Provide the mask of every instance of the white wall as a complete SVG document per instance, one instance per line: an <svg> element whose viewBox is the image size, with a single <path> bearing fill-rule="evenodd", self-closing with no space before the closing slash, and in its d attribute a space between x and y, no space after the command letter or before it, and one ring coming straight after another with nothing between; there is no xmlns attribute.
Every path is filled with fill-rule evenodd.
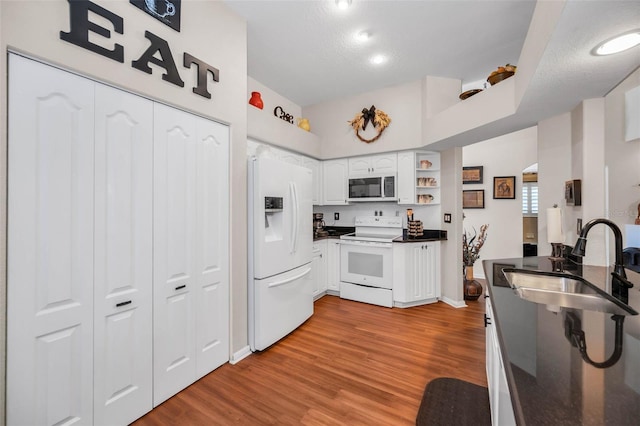
<svg viewBox="0 0 640 426"><path fill-rule="evenodd" d="M275 119L274 110L278 105L287 113L295 117L294 124L297 125L297 118L302 117L302 108L298 105L274 91L260 82L248 76L247 99L247 103L250 98L252 92L256 91L260 93L264 104L263 111Z"/></svg>
<svg viewBox="0 0 640 426"><path fill-rule="evenodd" d="M450 213L452 217L452 223L442 223L442 229L447 231L448 240L441 243L441 267L442 299L453 306L466 306L464 300L462 266L462 235L463 223L462 218L463 214L462 205L462 176L461 172L463 165L463 148L457 147L441 152L441 188L442 200L441 205L442 213Z"/></svg>
<svg viewBox="0 0 640 426"><path fill-rule="evenodd" d="M538 256L547 256L551 254L551 247L547 239L547 223L546 210L556 205L563 210L563 231L567 234L572 215L571 208L567 209L564 199L564 182L571 179L571 113L567 113L538 122L538 179L539 201L538 232ZM572 245L575 240L565 234L565 243Z"/></svg>
<svg viewBox="0 0 640 426"><path fill-rule="evenodd" d="M422 91L421 81L415 81L410 83L373 91L342 99L304 107L302 113L309 119L313 133L319 136L321 144L321 158L326 159L352 156L416 148L420 146L421 137ZM372 143L366 143L359 140L348 122L354 118L364 108L369 108L373 105L388 114L392 121L379 139ZM377 133L373 130L373 126L369 125L366 131L360 135L368 139L374 137Z"/></svg>
<svg viewBox="0 0 640 426"><path fill-rule="evenodd" d="M60 31L68 32L70 28L69 3L64 0L43 1L0 1L0 128L7 129L7 51L12 50L129 91L230 125L231 132L230 161L231 202L231 241L231 350L236 351L246 346L248 341L247 330L246 172L247 58L246 22L229 9L223 2L182 1L181 31L177 32L125 1L94 0L94 3L124 18L124 34L115 33L110 22L91 13L90 20L111 30L110 40L93 33L89 38L93 42L112 49L115 42L124 46L124 64L59 39ZM131 68L131 61L139 58L150 44L144 35L147 30L167 41L185 86L180 87L161 79L163 69L152 64L152 75ZM195 82L196 70L182 67L183 52L187 52L220 70L220 83L213 83L210 76L208 88L213 98L207 99L192 92ZM6 259L5 244L0 244L0 316L1 344L5 345L6 287ZM6 131L0 133L0 196L6 206ZM6 209L0 209L0 237L6 242ZM4 345L0 350L0 368L4 368ZM0 386L0 399L4 399L4 386ZM0 402L0 410L4 410L4 403ZM0 412L0 419L4 419L4 412Z"/></svg>
<svg viewBox="0 0 640 426"><path fill-rule="evenodd" d="M640 138L625 142L625 93L631 89L640 86L640 67L622 82L605 97L605 137L606 141L605 154L605 160L608 171L608 217L624 230L624 224L633 224L638 214L637 206L640 201ZM640 121L640 116L634 118Z"/></svg>
<svg viewBox="0 0 640 426"><path fill-rule="evenodd" d="M489 224L487 239L480 252L481 260L506 258L522 256L522 173L525 168L538 161L537 152L537 142L538 134L536 126L523 130L467 146L462 149L464 166L483 166L483 184L462 184L462 190L468 190L483 189L485 197L485 209L464 209L465 218L463 222L463 228L468 234L474 235L474 228L478 232L482 224ZM495 176L516 176L515 199L493 199L493 180ZM484 272L478 263L474 269L474 275L484 279Z"/></svg>

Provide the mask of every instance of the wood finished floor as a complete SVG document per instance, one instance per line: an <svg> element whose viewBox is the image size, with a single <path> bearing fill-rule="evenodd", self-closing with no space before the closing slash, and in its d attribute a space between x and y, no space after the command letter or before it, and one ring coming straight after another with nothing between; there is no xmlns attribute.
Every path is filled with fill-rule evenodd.
<svg viewBox="0 0 640 426"><path fill-rule="evenodd" d="M467 302L468 307L456 309L442 302L413 308L385 308L326 296L315 302L315 314L293 333L265 351L253 354L235 365L225 364L178 394L135 422L135 426L160 425L413 425L426 383L438 377L455 377L486 387L485 359L484 298Z"/></svg>

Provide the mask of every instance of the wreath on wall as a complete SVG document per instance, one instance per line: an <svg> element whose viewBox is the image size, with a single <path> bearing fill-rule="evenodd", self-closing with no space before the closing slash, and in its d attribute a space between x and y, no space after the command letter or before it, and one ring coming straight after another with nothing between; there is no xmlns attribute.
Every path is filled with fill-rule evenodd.
<svg viewBox="0 0 640 426"><path fill-rule="evenodd" d="M349 123L353 128L358 139L364 142L369 143L376 141L382 134L386 127L388 127L391 122L391 118L382 110L377 110L373 104L369 109L364 108L361 112L356 115L353 120L349 121ZM377 135L371 139L366 139L359 135L360 130L365 130L370 121L377 130Z"/></svg>

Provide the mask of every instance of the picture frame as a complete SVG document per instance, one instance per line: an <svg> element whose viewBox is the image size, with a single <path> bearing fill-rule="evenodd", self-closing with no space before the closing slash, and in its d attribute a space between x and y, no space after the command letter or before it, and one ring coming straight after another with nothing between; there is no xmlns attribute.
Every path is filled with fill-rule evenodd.
<svg viewBox="0 0 640 426"><path fill-rule="evenodd" d="M463 190L463 209L485 209L484 194L484 190Z"/></svg>
<svg viewBox="0 0 640 426"><path fill-rule="evenodd" d="M463 184L483 184L483 166L469 166L467 167L463 167L462 178L463 176Z"/></svg>
<svg viewBox="0 0 640 426"><path fill-rule="evenodd" d="M565 182L565 200L567 206L581 206L581 180L577 179L575 180L570 180Z"/></svg>
<svg viewBox="0 0 640 426"><path fill-rule="evenodd" d="M516 199L516 176L494 176L493 193L493 199Z"/></svg>
<svg viewBox="0 0 640 426"><path fill-rule="evenodd" d="M510 264L494 263L493 268L492 285L499 287L510 287L510 285L502 272L503 269L508 268L515 268L515 264Z"/></svg>

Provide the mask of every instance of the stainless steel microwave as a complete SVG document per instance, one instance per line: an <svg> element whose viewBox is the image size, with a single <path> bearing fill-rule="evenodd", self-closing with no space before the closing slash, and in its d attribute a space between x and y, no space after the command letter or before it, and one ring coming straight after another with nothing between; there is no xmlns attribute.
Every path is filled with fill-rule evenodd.
<svg viewBox="0 0 640 426"><path fill-rule="evenodd" d="M397 201L396 190L396 175L387 175L385 176L364 176L350 177L348 180L348 200L351 201Z"/></svg>

